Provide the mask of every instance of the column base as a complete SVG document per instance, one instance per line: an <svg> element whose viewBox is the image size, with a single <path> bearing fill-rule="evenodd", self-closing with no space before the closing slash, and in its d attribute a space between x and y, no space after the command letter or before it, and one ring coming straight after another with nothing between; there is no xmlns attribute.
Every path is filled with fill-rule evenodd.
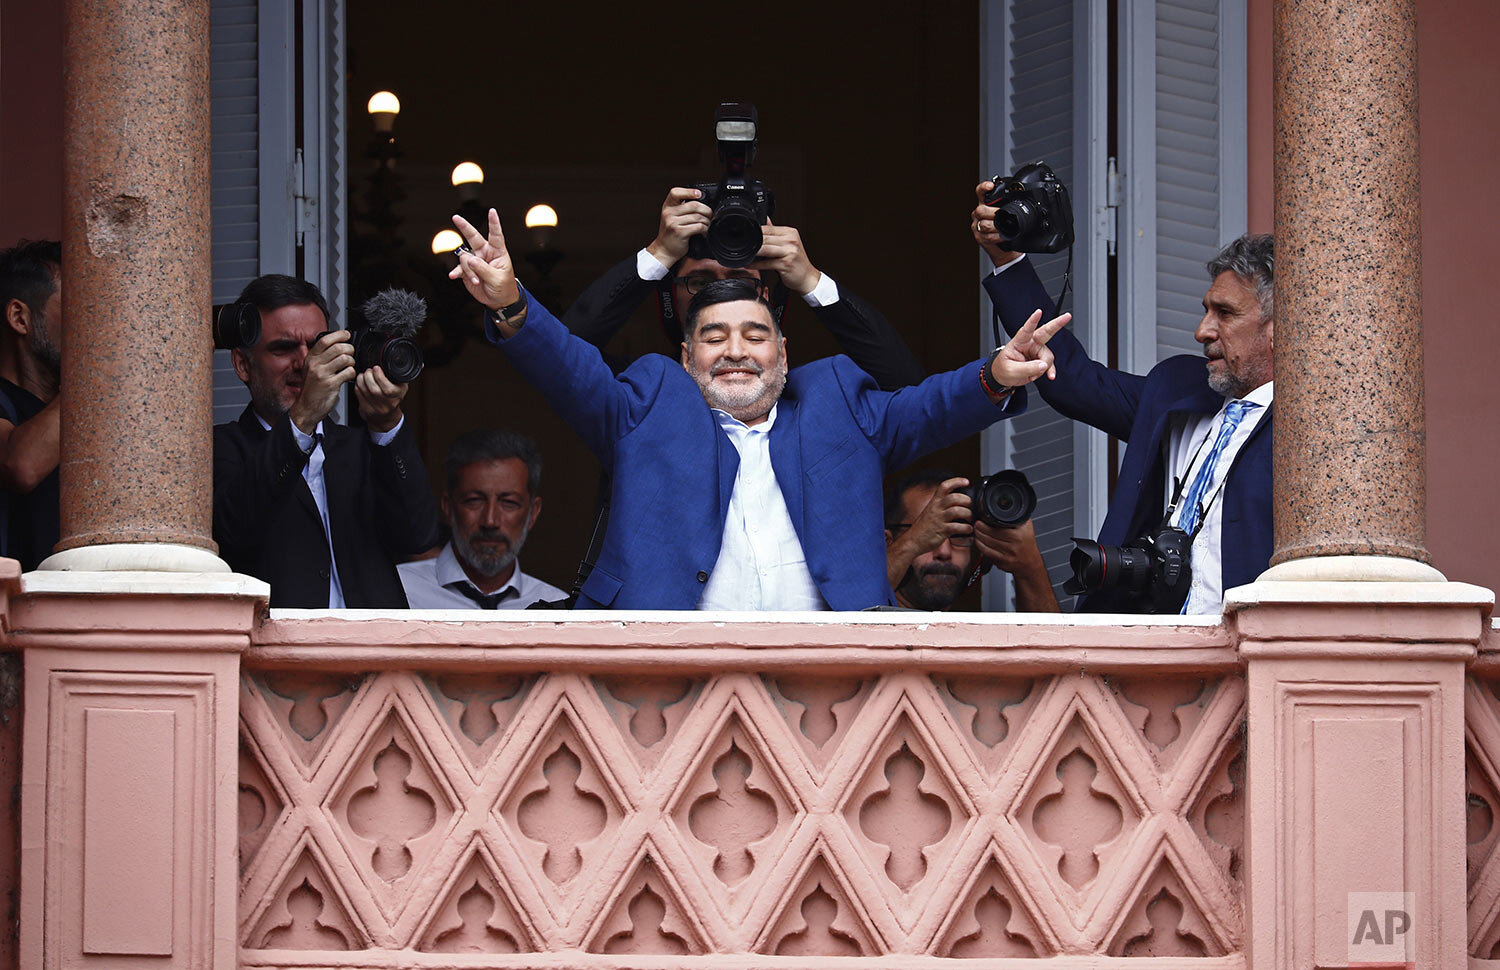
<svg viewBox="0 0 1500 970"><path fill-rule="evenodd" d="M1338 555L1299 558L1274 565L1258 577L1257 582L1446 582L1446 577L1434 567L1412 559L1393 556L1363 555Z"/></svg>
<svg viewBox="0 0 1500 970"><path fill-rule="evenodd" d="M103 572L126 571L185 573L229 573L231 567L216 555L204 548L174 543L144 543L113 543L75 547L55 553L40 563L38 570Z"/></svg>

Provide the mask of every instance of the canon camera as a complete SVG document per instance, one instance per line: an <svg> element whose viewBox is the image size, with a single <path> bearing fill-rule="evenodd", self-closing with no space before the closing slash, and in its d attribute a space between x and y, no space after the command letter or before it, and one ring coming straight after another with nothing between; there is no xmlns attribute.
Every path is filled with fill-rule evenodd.
<svg viewBox="0 0 1500 970"><path fill-rule="evenodd" d="M725 167L724 177L717 183L700 183L693 186L702 192L702 202L710 207L712 214L708 232L690 239L688 255L694 258L710 258L727 267L741 267L753 262L763 243L762 226L768 222L774 210L773 194L761 181L748 179L746 173L754 161L757 139L757 110L752 104L721 103L716 112L715 132L719 156Z"/></svg>

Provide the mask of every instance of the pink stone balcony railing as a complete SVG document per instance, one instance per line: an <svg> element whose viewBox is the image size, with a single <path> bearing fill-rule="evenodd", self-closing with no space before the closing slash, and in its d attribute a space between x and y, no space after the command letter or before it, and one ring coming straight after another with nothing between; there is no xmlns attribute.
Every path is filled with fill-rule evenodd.
<svg viewBox="0 0 1500 970"><path fill-rule="evenodd" d="M971 618L931 625L892 614L830 622L505 620L466 623L280 618L263 624L241 667L239 785L239 947L243 966L806 966L809 957L875 958L878 966L949 965L953 959L1058 957L1048 967L1100 967L1095 956L1193 958L1183 966L1241 967L1245 677L1223 625L1144 624L1127 627Z"/></svg>
<svg viewBox="0 0 1500 970"><path fill-rule="evenodd" d="M0 573L0 643L24 657L19 966L27 968L535 968L581 970L808 967L1311 968L1367 966L1500 968L1500 653L1488 591L1455 584L1256 584L1222 620L900 614L786 615L263 613L264 586L242 578ZM1356 925L1370 905L1408 931L1375 947Z"/></svg>

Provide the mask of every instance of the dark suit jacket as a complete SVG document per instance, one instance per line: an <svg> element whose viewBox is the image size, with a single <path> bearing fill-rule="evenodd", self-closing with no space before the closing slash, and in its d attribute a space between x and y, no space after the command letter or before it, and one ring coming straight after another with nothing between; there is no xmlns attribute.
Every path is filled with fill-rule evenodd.
<svg viewBox="0 0 1500 970"><path fill-rule="evenodd" d="M847 355L885 391L920 383L926 375L897 331L882 314L840 285L840 299L829 306L812 308L814 315L833 334ZM657 293L658 282L641 280L637 272L636 255L631 255L589 286L568 309L562 320L568 329L602 350L647 297ZM675 356L681 333L664 334L668 356ZM629 363L605 353L605 359L617 373ZM677 308L679 321L686 313L686 306Z"/></svg>
<svg viewBox="0 0 1500 970"><path fill-rule="evenodd" d="M264 431L249 406L237 421L215 426L214 477L214 534L222 556L236 572L252 575L270 583L272 607L325 608L329 605L330 550L314 500L301 473L309 457L297 447L287 415ZM324 476L334 551L346 605L350 608L406 608L407 603L395 564L438 543L437 512L423 464L408 423L386 447L372 445L367 431L324 421Z"/></svg>
<svg viewBox="0 0 1500 970"><path fill-rule="evenodd" d="M679 361L647 354L616 377L592 345L573 335L532 297L527 320L517 335L503 340L489 323L487 333L590 446L612 477L612 519L596 566L583 586L577 608L694 609L718 557L740 456ZM886 574L881 479L885 473L1024 409L1024 390L1015 392L1002 408L989 400L980 387L977 361L896 392L884 392L846 357L838 356L791 370L769 440L771 463L814 581L830 608L847 611L894 602Z"/></svg>
<svg viewBox="0 0 1500 970"><path fill-rule="evenodd" d="M1098 541L1120 546L1158 527L1168 498L1167 455L1171 432L1195 415L1213 414L1223 406L1224 398L1208 386L1205 358L1188 355L1174 356L1158 364L1144 377L1113 370L1090 359L1081 344L1064 328L1049 342L1056 358L1057 380L1040 380L1035 385L1044 400L1063 415L1092 425L1127 443L1116 487ZM1272 518L1272 410L1261 420L1235 458L1218 501L1223 503L1222 550L1223 589L1250 583L1268 567L1273 547ZM1006 331L1013 334L1038 307L1049 320L1056 311L1028 258L997 275L988 275L983 284ZM1105 589L1085 597L1079 609L1097 612L1134 612L1140 608L1118 589Z"/></svg>

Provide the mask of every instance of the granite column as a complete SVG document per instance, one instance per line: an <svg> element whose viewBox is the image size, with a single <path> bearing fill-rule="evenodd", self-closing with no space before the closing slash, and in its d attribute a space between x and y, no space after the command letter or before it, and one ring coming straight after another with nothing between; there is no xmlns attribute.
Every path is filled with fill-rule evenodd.
<svg viewBox="0 0 1500 970"><path fill-rule="evenodd" d="M1423 376L1415 0L1377 0L1352 4L1323 0L1281 0L1274 10L1274 52L1276 292L1275 297L1275 547L1272 566L1313 557L1394 557L1425 564L1425 426ZM1431 570L1394 563L1394 579L1436 579ZM1329 575L1327 562L1319 575L1328 578L1372 578L1364 575Z"/></svg>
<svg viewBox="0 0 1500 970"><path fill-rule="evenodd" d="M65 336L62 379L61 540L44 569L226 571L211 538L211 443L209 13L207 0L66 0L65 16L64 263Z"/></svg>
<svg viewBox="0 0 1500 970"><path fill-rule="evenodd" d="M1491 591L1441 580L1425 549L1425 441L1417 120L1415 0L1276 0L1274 15L1275 203L1275 548L1271 567L1257 582L1227 592L1225 612L1246 665L1248 709L1246 848L1247 965L1255 970L1374 966L1445 970L1466 960L1464 800L1464 684L1494 601Z"/></svg>

